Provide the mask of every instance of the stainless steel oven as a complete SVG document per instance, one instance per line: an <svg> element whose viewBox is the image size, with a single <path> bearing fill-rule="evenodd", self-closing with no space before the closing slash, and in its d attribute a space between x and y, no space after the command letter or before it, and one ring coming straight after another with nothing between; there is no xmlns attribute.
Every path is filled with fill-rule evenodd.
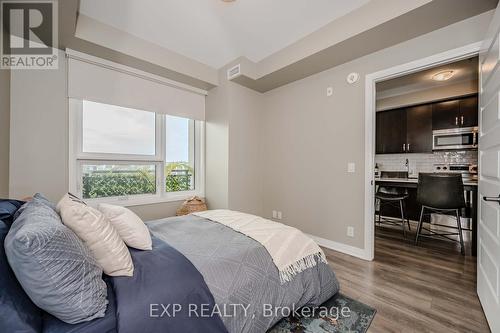
<svg viewBox="0 0 500 333"><path fill-rule="evenodd" d="M439 130L433 130L433 150L450 150L473 149L477 149L478 143L478 127L470 127L466 128L462 128Z"/></svg>
<svg viewBox="0 0 500 333"><path fill-rule="evenodd" d="M457 163L456 164L452 163L442 163L440 164L434 164L434 172L439 173L456 173L461 174L464 181L469 181L473 180L477 181L478 175L477 165L464 163L463 164Z"/></svg>

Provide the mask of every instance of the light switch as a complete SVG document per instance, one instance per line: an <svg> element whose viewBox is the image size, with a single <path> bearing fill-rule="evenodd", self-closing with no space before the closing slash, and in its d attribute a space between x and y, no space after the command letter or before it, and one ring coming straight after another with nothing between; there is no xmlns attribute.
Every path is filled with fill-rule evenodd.
<svg viewBox="0 0 500 333"><path fill-rule="evenodd" d="M279 211L277 213L277 219L281 220L282 218L282 213L283 212Z"/></svg>
<svg viewBox="0 0 500 333"><path fill-rule="evenodd" d="M333 95L333 89L332 87L328 87L327 90L327 97L329 97Z"/></svg>
<svg viewBox="0 0 500 333"><path fill-rule="evenodd" d="M348 173L355 173L355 163L351 162L349 162L348 165Z"/></svg>
<svg viewBox="0 0 500 333"><path fill-rule="evenodd" d="M278 218L278 214L276 210L273 210L272 212L272 216L275 220L276 219Z"/></svg>

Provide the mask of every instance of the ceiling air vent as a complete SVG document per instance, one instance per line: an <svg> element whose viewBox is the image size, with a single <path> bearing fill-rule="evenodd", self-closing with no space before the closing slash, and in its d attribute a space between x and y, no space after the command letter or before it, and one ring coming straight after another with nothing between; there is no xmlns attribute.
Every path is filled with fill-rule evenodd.
<svg viewBox="0 0 500 333"><path fill-rule="evenodd" d="M241 73L241 68L240 64L239 64L235 66L229 69L228 68L227 75L227 79L230 80L240 75Z"/></svg>

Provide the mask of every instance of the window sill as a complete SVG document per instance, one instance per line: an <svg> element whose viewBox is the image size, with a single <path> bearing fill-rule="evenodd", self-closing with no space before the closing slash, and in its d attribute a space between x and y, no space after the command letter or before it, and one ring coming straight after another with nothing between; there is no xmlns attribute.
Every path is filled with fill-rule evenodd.
<svg viewBox="0 0 500 333"><path fill-rule="evenodd" d="M191 191L187 192L181 192L174 194L170 194L167 196L156 196L124 198L113 197L113 198L86 199L83 199L88 205L94 207L102 203L109 204L126 207L139 206L173 202L181 202L186 200L194 196L204 197L204 194L196 191Z"/></svg>

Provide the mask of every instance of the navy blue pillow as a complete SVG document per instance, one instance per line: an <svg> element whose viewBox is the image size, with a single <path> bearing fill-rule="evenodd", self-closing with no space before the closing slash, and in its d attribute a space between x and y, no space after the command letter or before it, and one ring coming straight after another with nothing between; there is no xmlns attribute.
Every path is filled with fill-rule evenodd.
<svg viewBox="0 0 500 333"><path fill-rule="evenodd" d="M10 228L4 222L0 221L0 332L42 332L42 312L30 299L24 291L15 276L8 263L4 248L4 240Z"/></svg>
<svg viewBox="0 0 500 333"><path fill-rule="evenodd" d="M12 225L13 219L14 221L14 216L15 214L18 210L24 203L23 201L6 199L0 199L0 220L4 222L8 226Z"/></svg>

